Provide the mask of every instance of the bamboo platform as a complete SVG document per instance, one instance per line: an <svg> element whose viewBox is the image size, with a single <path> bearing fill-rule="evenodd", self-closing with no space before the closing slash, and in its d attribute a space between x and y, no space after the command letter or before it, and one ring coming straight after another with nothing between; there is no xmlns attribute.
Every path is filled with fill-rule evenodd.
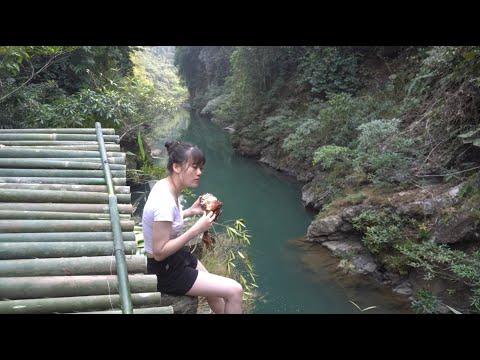
<svg viewBox="0 0 480 360"><path fill-rule="evenodd" d="M0 314L98 313L103 314L173 314L173 306L161 306L161 295L156 289L156 275L146 275L146 256L136 254L136 248L130 191L126 183L125 153L120 151L119 138L113 129L103 129L99 123L92 129L0 129Z"/></svg>

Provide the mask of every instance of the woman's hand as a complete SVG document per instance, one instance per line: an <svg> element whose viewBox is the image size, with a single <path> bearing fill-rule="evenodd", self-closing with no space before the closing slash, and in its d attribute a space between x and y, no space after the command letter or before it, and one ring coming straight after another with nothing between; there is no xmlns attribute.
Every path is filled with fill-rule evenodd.
<svg viewBox="0 0 480 360"><path fill-rule="evenodd" d="M193 225L191 229L195 232L196 235L200 234L210 229L211 228L215 218L215 214L211 211L207 213L205 212L204 212L202 217Z"/></svg>
<svg viewBox="0 0 480 360"><path fill-rule="evenodd" d="M192 215L202 215L204 212L200 204L201 196L199 196L197 200L195 202L188 210L191 216Z"/></svg>

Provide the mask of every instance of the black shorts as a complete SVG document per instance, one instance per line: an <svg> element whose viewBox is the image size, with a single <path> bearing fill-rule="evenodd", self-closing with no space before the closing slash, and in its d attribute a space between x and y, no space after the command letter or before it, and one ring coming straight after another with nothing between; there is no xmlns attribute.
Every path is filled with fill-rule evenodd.
<svg viewBox="0 0 480 360"><path fill-rule="evenodd" d="M197 278L198 274L198 270L196 270L198 259L189 252L187 248L183 247L181 250L161 261L157 261L152 258L147 258L147 274L157 274L157 290L162 293L177 295L184 295L191 289Z"/></svg>

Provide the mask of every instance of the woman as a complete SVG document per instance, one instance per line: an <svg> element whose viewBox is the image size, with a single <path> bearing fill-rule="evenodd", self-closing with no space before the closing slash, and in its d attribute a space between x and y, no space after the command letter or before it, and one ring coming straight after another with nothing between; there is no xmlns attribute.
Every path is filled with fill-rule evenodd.
<svg viewBox="0 0 480 360"><path fill-rule="evenodd" d="M190 208L183 211L179 201L181 191L185 188L198 186L206 160L202 151L196 146L189 143L175 142L168 141L165 145L169 156L167 167L169 175L156 183L151 192L145 205L142 220L143 231L147 256L147 273L157 275L157 290L169 294L196 296L204 296L213 312L218 314L241 313L243 290L242 286L235 280L209 273L199 260L189 252L185 245L193 238L211 228L212 224L215 219L213 212L206 213L200 206L200 196ZM203 215L188 231L182 233L184 224L182 219L194 215Z"/></svg>

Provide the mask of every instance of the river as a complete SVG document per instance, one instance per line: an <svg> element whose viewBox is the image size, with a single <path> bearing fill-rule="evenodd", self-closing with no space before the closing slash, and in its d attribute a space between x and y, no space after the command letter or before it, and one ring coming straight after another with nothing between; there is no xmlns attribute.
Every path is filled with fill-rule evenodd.
<svg viewBox="0 0 480 360"><path fill-rule="evenodd" d="M228 133L212 122L201 118L183 109L167 125L159 124L146 138L151 147L158 147L162 152L161 158L166 153L164 145L166 139L185 140L198 145L204 151L207 160L199 187L193 190L196 195L208 192L215 194L224 204L221 222L234 219L245 219L248 230L252 238L250 253L257 277L257 283L263 299L256 304L254 313L265 314L349 314L372 313L409 313L407 300L402 297L394 295L391 291L367 279L346 275L337 269L338 259L322 246L302 241L315 214L305 209L301 201L301 184L294 179L261 164L254 160L241 157L233 151ZM361 308L374 307L362 313L353 303Z"/></svg>

